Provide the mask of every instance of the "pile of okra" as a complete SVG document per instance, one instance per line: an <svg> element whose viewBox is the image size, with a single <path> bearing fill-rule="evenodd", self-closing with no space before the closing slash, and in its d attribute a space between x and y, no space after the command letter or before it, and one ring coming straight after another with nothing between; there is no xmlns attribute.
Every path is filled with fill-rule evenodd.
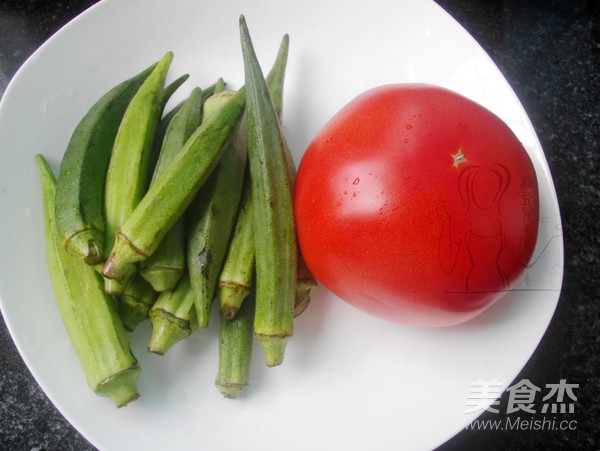
<svg viewBox="0 0 600 451"><path fill-rule="evenodd" d="M137 398L140 367L130 348L128 332L149 318L152 328L148 351L163 355L176 343L209 324L212 303L219 302L219 363L215 384L225 397L237 397L248 383L254 336L261 345L268 367L282 364L286 343L293 334L293 318L305 309L316 284L298 252L292 201L295 167L281 129L282 97L289 41L284 35L275 62L265 78L258 63L244 17L239 17L245 84L237 91L229 90L222 79L203 89L195 86L184 101L166 111L169 99L189 77L185 74L168 85L166 81L173 56L169 51L160 61L111 89L96 102L77 125L65 151L57 178L42 155L36 156L42 188L47 259L59 312L92 390L122 406Z"/></svg>

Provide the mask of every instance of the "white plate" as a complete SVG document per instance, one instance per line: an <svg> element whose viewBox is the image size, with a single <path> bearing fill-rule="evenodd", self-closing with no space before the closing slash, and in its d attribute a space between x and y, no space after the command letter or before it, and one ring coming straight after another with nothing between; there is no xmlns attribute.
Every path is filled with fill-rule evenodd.
<svg viewBox="0 0 600 451"><path fill-rule="evenodd" d="M478 414L465 414L471 381L496 379L507 387L529 358L545 332L556 306L562 281L563 251L560 216L551 177L541 148L528 117L502 75L474 40L434 2L406 0L305 0L301 3L280 0L201 2L193 0L104 0L67 25L29 59L10 83L0 106L0 289L2 312L19 351L39 384L65 417L92 443L103 450L184 448L280 450L370 449L385 450L434 448L457 433ZM237 19L244 12L262 65L269 68L283 34L289 32L291 43L283 119L288 139L297 159L317 131L335 111L361 91L382 83L419 81L442 85L471 97L501 116L522 140L535 163L542 195L541 231L534 264L519 289L472 322L448 329L426 330L403 327L361 314L321 288L307 312L297 321L295 336L288 348L283 367L264 369L260 348L254 355L251 386L242 400L224 400L213 385L217 362L215 328L197 334L161 358L144 351L150 327L146 324L133 335L133 348L144 370L140 381L141 399L119 411L107 400L90 393L57 313L44 255L40 191L33 156L44 152L56 170L73 127L92 103L108 89L173 49L172 78L187 71L192 76L172 101L180 100L194 85L206 86L222 76L236 89L244 82Z"/></svg>

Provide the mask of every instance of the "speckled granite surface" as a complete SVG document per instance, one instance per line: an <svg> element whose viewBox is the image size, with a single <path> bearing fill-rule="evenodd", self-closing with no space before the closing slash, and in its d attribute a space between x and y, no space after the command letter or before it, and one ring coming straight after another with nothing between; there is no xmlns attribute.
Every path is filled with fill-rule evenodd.
<svg viewBox="0 0 600 451"><path fill-rule="evenodd" d="M576 421L575 428L564 430L464 431L443 446L442 450L477 449L600 449L600 380L598 359L600 347L599 257L600 253L600 189L598 164L600 157L600 2L593 0L536 1L528 0L493 0L482 2L471 0L438 0L483 46L509 81L529 114L547 156L558 194L565 234L565 272L563 290L556 314L541 344L516 380L527 378L537 385L556 383L562 379L579 384L575 413L568 419ZM56 410L37 385L17 353L3 321L0 321L0 450L80 450L93 449ZM0 94L18 68L39 45L66 22L94 1L36 1L0 1ZM484 414L483 419L505 418L499 414Z"/></svg>

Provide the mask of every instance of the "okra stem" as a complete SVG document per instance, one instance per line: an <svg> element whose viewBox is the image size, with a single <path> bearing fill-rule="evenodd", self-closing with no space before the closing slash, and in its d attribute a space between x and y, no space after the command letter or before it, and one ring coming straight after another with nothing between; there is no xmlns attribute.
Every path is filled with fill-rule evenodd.
<svg viewBox="0 0 600 451"><path fill-rule="evenodd" d="M118 316L114 300L104 292L101 277L92 267L67 253L56 225L55 202L56 180L46 160L40 155L36 155L36 162L38 167L42 189L46 255L58 308L70 340L83 368L89 386L96 394L110 397L117 406L123 406L138 397L137 383L140 373L140 368L129 347L128 337Z"/></svg>
<svg viewBox="0 0 600 451"><path fill-rule="evenodd" d="M295 296L297 269L297 248L292 199L292 182L288 171L285 140L263 75L255 54L244 17L240 16L240 28L247 92L247 108L249 156L255 214L256 307L254 331L263 348L267 365L272 366L282 364L286 345L293 332L293 309Z"/></svg>
<svg viewBox="0 0 600 451"><path fill-rule="evenodd" d="M235 318L230 320L220 318L219 329L219 364L215 384L222 394L228 398L237 398L249 383L253 341L254 303L251 299L247 299L241 307Z"/></svg>
<svg viewBox="0 0 600 451"><path fill-rule="evenodd" d="M170 348L178 342L188 337L192 332L198 328L198 324L194 304L194 297L188 275L184 273L174 290L169 290L162 293L154 304L150 311L150 317L152 325L152 333L148 348L149 352L161 355L165 354Z"/></svg>

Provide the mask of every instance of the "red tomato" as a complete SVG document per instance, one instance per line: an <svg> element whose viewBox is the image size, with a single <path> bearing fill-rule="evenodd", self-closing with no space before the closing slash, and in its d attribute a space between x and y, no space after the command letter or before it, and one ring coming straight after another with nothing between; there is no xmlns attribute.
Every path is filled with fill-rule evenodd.
<svg viewBox="0 0 600 451"><path fill-rule="evenodd" d="M317 135L304 154L298 170L294 198L299 244L307 265L322 284L345 301L371 314L402 323L427 326L446 326L463 322L479 314L513 287L531 258L537 237L539 213L538 187L534 167L523 146L505 123L485 108L462 96L442 88L425 85L390 85L371 90L357 97L332 118Z"/></svg>

